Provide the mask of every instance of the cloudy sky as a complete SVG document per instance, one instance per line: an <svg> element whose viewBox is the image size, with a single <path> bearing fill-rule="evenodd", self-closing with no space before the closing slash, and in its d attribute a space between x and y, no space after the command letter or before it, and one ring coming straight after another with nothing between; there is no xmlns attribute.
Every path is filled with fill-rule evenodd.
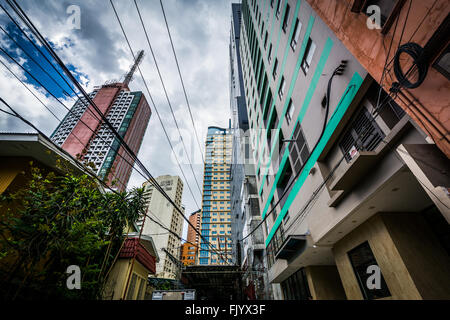
<svg viewBox="0 0 450 320"><path fill-rule="evenodd" d="M164 0L163 3L201 144L203 145L208 126L227 127L230 116L229 105L229 62L228 49L230 28L231 4L231 0ZM65 64L69 66L88 92L94 87L112 79L120 80L132 63L132 57L110 4L109 0L20 0L19 3L41 33L50 41ZM192 152L193 168L201 189L203 167L171 48L160 5L159 0L137 0L177 120L186 146ZM141 68L163 122L177 151L181 151L182 145L161 84L133 0L113 0L134 52L143 49L146 53ZM70 92L64 83L55 84L19 49L18 44L29 52L44 68L53 77L55 72L23 37L5 13L0 8L0 46L43 83L70 108L74 101L72 97L65 96L59 86ZM56 127L59 121L0 63L0 96L20 113L49 136ZM165 174L182 176L174 159L152 104L152 115L138 157L154 177ZM0 52L0 60L27 84L36 95L61 120L68 111L43 90L32 78L10 60L4 53ZM33 130L14 118L0 112L0 131L29 132ZM180 157L185 174L198 204L201 200L201 195L185 157ZM194 212L197 208L185 180L183 199L187 213ZM72 4L80 7L80 29L73 28L71 13L67 11ZM150 103L149 97L140 77L138 72L130 86L131 91L143 91ZM140 186L145 180L134 171L130 179L129 187ZM12 12L5 0L0 0L1 5ZM5 30L17 43L7 37Z"/></svg>

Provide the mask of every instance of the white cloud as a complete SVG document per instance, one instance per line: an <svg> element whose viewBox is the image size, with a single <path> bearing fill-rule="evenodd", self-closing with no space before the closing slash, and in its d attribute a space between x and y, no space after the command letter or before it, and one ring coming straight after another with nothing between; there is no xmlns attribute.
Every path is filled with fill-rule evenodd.
<svg viewBox="0 0 450 320"><path fill-rule="evenodd" d="M231 9L230 1L164 0L164 6L201 144L203 147L208 125L228 127L229 111L229 56L228 51ZM57 0L39 1L27 0L20 3L41 32L58 47L58 53L64 62L70 63L90 79L87 90L110 79L119 79L127 70L132 62L132 58L108 0L61 1ZM160 7L159 0L137 0L139 6L180 128L185 135L184 140L198 152L197 145ZM115 4L134 51L144 49L146 54L141 68L162 119L174 145L179 145L178 134L159 80L154 63L133 2L115 0ZM155 177L164 174L181 175L177 165L171 160L170 149L152 104L152 115L138 157ZM49 135L58 123L16 80L11 78L0 65L0 93ZM72 3L81 7L81 30L73 30L68 27L66 9ZM188 164L181 164L199 205L201 198ZM24 130L16 122L0 114L1 130ZM194 212L197 208L185 183L183 198L187 213ZM134 80L130 85L131 90L142 91L150 104L150 98L137 72ZM39 91L38 96L54 107L61 119L65 110ZM204 167L199 156L193 167L200 184ZM135 171L129 180L129 187L138 186L145 180ZM84 84L88 79L82 78Z"/></svg>

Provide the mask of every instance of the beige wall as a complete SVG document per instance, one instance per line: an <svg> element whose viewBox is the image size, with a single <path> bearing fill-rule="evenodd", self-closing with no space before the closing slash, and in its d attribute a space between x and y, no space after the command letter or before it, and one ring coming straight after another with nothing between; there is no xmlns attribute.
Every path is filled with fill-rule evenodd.
<svg viewBox="0 0 450 320"><path fill-rule="evenodd" d="M423 299L450 299L450 258L446 252L440 244L424 219L420 214L396 213L383 215L383 219L386 227L410 274L413 279L417 289Z"/></svg>
<svg viewBox="0 0 450 320"><path fill-rule="evenodd" d="M156 277L161 278L176 279L179 270L166 254L163 248L170 252L173 256L178 257L180 253L181 240L154 222L147 218L144 223L143 234L152 236L160 261L156 263ZM147 190L151 190L151 195L149 199L147 210L148 215L181 237L183 228L184 221L182 217L173 206L169 204L168 200L149 183L143 183ZM183 183L181 179L177 176L164 175L156 178L157 182L162 186L165 191L178 207L183 211L182 203Z"/></svg>
<svg viewBox="0 0 450 320"><path fill-rule="evenodd" d="M103 295L103 299L108 300L121 300L124 293L127 280L130 273L131 265L131 259L118 259L115 264L108 277L107 283L105 287L105 291ZM133 267L133 271L130 277L130 283L132 274L136 274L138 278L137 277L136 285L134 289L134 293L132 295L132 300L143 300L145 295L146 290L147 280L149 273L147 269L141 264L135 260ZM141 296L137 297L139 286L141 281L145 281Z"/></svg>
<svg viewBox="0 0 450 320"><path fill-rule="evenodd" d="M307 266L305 270L311 295L314 300L341 300L346 299L345 293L341 283L337 269L335 266Z"/></svg>
<svg viewBox="0 0 450 320"><path fill-rule="evenodd" d="M347 252L364 242L368 241L392 296L385 299L428 299L433 298L450 299L450 278L446 271L450 270L450 264L448 256L437 241L426 223L419 214L401 213L379 213L368 220L337 243L333 249L337 266L347 298L352 299L363 299L362 294L348 256Z"/></svg>

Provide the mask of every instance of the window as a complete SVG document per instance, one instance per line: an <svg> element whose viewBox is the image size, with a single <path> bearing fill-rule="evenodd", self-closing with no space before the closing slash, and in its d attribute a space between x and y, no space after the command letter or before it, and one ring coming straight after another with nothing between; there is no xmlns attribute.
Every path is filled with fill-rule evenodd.
<svg viewBox="0 0 450 320"><path fill-rule="evenodd" d="M135 292L136 283L138 279L137 275L134 272L133 274L128 288L127 297L126 295L126 300L132 300Z"/></svg>
<svg viewBox="0 0 450 320"><path fill-rule="evenodd" d="M264 40L264 49L267 49L268 33L266 30Z"/></svg>
<svg viewBox="0 0 450 320"><path fill-rule="evenodd" d="M292 120L295 109L295 107L291 98L288 105L287 113L286 111L286 117L285 115L288 125L289 125Z"/></svg>
<svg viewBox="0 0 450 320"><path fill-rule="evenodd" d="M284 145L283 140L284 142L284 138L281 127L279 130L278 147L278 154L280 161L279 159L280 163L283 155L282 152Z"/></svg>
<svg viewBox="0 0 450 320"><path fill-rule="evenodd" d="M271 210L273 210L271 214L272 214L273 223L275 223L275 222L277 218L277 211L275 205L275 199L273 196L272 199L270 203Z"/></svg>
<svg viewBox="0 0 450 320"><path fill-rule="evenodd" d="M372 151L376 148L383 139L385 135L381 130L365 107L362 107L350 123L343 135L339 143L340 148L344 155L347 162L350 162L359 150Z"/></svg>
<svg viewBox="0 0 450 320"><path fill-rule="evenodd" d="M379 289L369 289L367 286L367 280L372 273L367 273L367 268L372 265L378 266L376 260L370 247L367 241L353 249L347 253L352 266L359 285L362 293L364 297L364 299L369 300L377 299L392 296L388 288L383 276L380 271L381 280L380 278L381 288Z"/></svg>
<svg viewBox="0 0 450 320"><path fill-rule="evenodd" d="M277 129L278 122L278 118L276 109L275 107L273 111L268 125L267 128L267 134L268 146L271 147L272 145L271 140L272 136L272 132L276 127Z"/></svg>
<svg viewBox="0 0 450 320"><path fill-rule="evenodd" d="M302 25L298 18L295 24L294 30L294 34L291 42L291 46L294 51L295 51L296 47L298 43L300 32Z"/></svg>
<svg viewBox="0 0 450 320"><path fill-rule="evenodd" d="M290 11L290 7L288 3L286 6L286 8L285 13L282 26L283 32L286 33L286 31L288 23Z"/></svg>
<svg viewBox="0 0 450 320"><path fill-rule="evenodd" d="M302 268L296 272L280 284L281 286L285 300L309 300L312 298L310 292L305 270L306 269Z"/></svg>
<svg viewBox="0 0 450 320"><path fill-rule="evenodd" d="M275 81L277 74L278 60L276 57L273 70L273 78Z"/></svg>
<svg viewBox="0 0 450 320"><path fill-rule="evenodd" d="M433 67L448 79L450 80L450 45L447 45L446 49L443 52L436 60L433 65Z"/></svg>
<svg viewBox="0 0 450 320"><path fill-rule="evenodd" d="M266 120L268 114L269 108L272 105L273 99L272 91L269 88L268 93L266 100L266 106L265 104L263 115L263 119Z"/></svg>
<svg viewBox="0 0 450 320"><path fill-rule="evenodd" d="M284 76L282 76L280 86L278 93L280 99L282 99L284 94L285 86L285 81Z"/></svg>
<svg viewBox="0 0 450 320"><path fill-rule="evenodd" d="M285 192L288 194L281 198L281 197L283 193L284 193L292 178L294 178L290 162L286 162L284 166L283 170L277 183L277 190L278 196L281 200L280 201L279 207L282 209L287 199L289 191ZM293 184L291 184L290 188L292 188Z"/></svg>
<svg viewBox="0 0 450 320"><path fill-rule="evenodd" d="M309 69L316 47L315 43L309 38L301 66L302 69L305 75L306 75Z"/></svg>
<svg viewBox="0 0 450 320"><path fill-rule="evenodd" d="M281 4L282 0L278 0L276 10L276 16L278 20L281 12Z"/></svg>
<svg viewBox="0 0 450 320"><path fill-rule="evenodd" d="M272 42L269 47L268 58L268 62L270 63L272 58L271 54L272 56Z"/></svg>
<svg viewBox="0 0 450 320"><path fill-rule="evenodd" d="M383 120L383 122L387 125L389 129L393 129L394 126L402 119L406 112L380 87L376 81L373 81L368 90L366 94L366 97L370 102L374 108L378 108L377 112Z"/></svg>
<svg viewBox="0 0 450 320"><path fill-rule="evenodd" d="M290 147L290 155L292 166L294 171L296 175L303 167L305 163L309 157L309 152L308 147L300 126L300 123L297 123L294 132L293 138L296 142L291 142Z"/></svg>

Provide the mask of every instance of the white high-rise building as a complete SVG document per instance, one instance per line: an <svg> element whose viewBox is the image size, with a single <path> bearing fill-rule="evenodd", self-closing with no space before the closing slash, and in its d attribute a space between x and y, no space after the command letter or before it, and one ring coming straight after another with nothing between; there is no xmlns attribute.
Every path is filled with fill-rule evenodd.
<svg viewBox="0 0 450 320"><path fill-rule="evenodd" d="M159 278L176 279L180 279L180 271L179 267L170 256L171 255L177 259L180 255L181 242L180 237L182 236L183 224L183 218L171 203L158 191L154 187L149 181L142 185L149 191L149 198L147 208L147 215L158 222L156 223L147 217L143 226L142 234L151 236L153 238L160 260L157 264L155 277ZM182 180L177 176L164 175L156 178L157 182L165 191L176 205L181 208L184 215L184 208L181 203L182 202L183 184ZM143 217L136 223L140 228L144 221ZM169 229L172 231L170 232L160 226L158 223ZM171 253L168 256L167 252Z"/></svg>

